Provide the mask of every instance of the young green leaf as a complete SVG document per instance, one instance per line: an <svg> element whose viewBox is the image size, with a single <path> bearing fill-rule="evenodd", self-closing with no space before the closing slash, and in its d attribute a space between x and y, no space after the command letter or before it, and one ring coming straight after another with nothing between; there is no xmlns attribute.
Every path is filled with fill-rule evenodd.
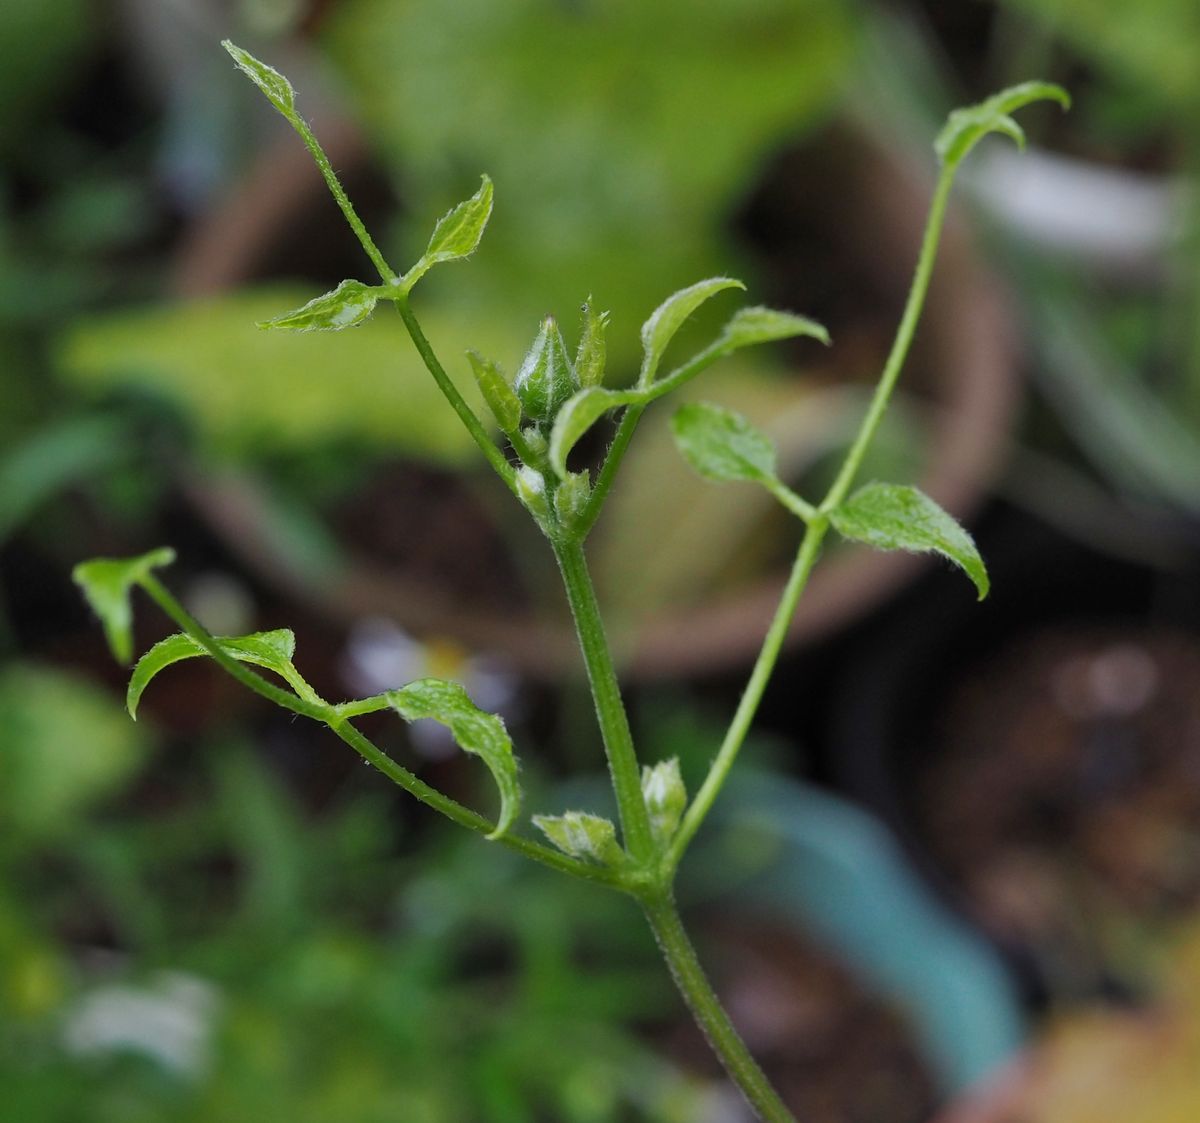
<svg viewBox="0 0 1200 1123"><path fill-rule="evenodd" d="M675 293L660 305L645 322L641 330L644 355L638 386L648 387L653 381L663 354L680 327L693 312L717 293L732 288L745 289L741 281L726 277L717 277L701 281Z"/></svg>
<svg viewBox="0 0 1200 1123"><path fill-rule="evenodd" d="M610 820L586 812L569 811L559 816L533 816L532 821L556 847L572 857L593 861L606 866L615 867L623 863L626 855L616 839L615 827Z"/></svg>
<svg viewBox="0 0 1200 1123"><path fill-rule="evenodd" d="M221 649L235 659L271 670L290 681L296 673L291 661L295 647L295 636L290 630L280 629L237 637L215 637ZM186 633L177 633L158 642L138 660L131 677L127 691L127 710L135 720L140 699L151 680L166 667L183 660L209 654L203 645Z"/></svg>
<svg viewBox="0 0 1200 1123"><path fill-rule="evenodd" d="M257 326L264 329L285 329L299 331L334 331L357 325L365 321L370 315L383 292L380 288L366 285L358 281L349 279L343 281L333 290L308 302L299 308L272 319L259 322Z"/></svg>
<svg viewBox="0 0 1200 1123"><path fill-rule="evenodd" d="M287 78L226 38L221 44L231 56L238 67L250 78L281 113L290 120L295 118L294 90Z"/></svg>
<svg viewBox="0 0 1200 1123"><path fill-rule="evenodd" d="M602 383L606 361L606 348L605 333L610 313L594 311L590 298L582 306L582 329L575 361L576 374L580 387L598 386Z"/></svg>
<svg viewBox="0 0 1200 1123"><path fill-rule="evenodd" d="M650 820L651 832L660 844L668 844L678 828L687 804L687 793L681 776L678 758L673 758L642 769L642 795Z"/></svg>
<svg viewBox="0 0 1200 1123"><path fill-rule="evenodd" d="M525 414L538 423L552 422L563 405L578 387L575 371L554 317L549 315L543 319L536 337L514 379L514 390L523 407Z"/></svg>
<svg viewBox="0 0 1200 1123"><path fill-rule="evenodd" d="M479 756L490 771L500 791L501 811L495 828L487 837L495 840L504 835L515 820L520 808L521 792L517 776L518 767L511 740L500 717L477 708L460 684L428 677L386 694L389 703L406 721L433 719L448 727L455 740L464 751Z"/></svg>
<svg viewBox="0 0 1200 1123"><path fill-rule="evenodd" d="M975 584L981 601L988 594L989 580L984 563L971 536L952 517L930 498L914 487L876 483L871 483L861 488L830 513L831 524L845 537L885 550L901 550L938 553L957 564Z"/></svg>
<svg viewBox="0 0 1200 1123"><path fill-rule="evenodd" d="M523 465L517 469L514 478L518 498L540 525L547 528L550 524L550 497L547 491L546 480L542 473L532 466Z"/></svg>
<svg viewBox="0 0 1200 1123"><path fill-rule="evenodd" d="M768 342L804 336L816 339L828 346L830 342L829 334L823 326L812 319L762 306L744 307L734 314L723 329L720 340L727 353L742 348Z"/></svg>
<svg viewBox="0 0 1200 1123"><path fill-rule="evenodd" d="M173 549L163 547L131 559L96 559L76 565L72 574L74 582L80 586L88 603L102 622L111 651L120 664L129 664L133 653L130 589L149 574L152 569L169 565L176 559Z"/></svg>
<svg viewBox="0 0 1200 1123"><path fill-rule="evenodd" d="M1024 148L1025 138L1023 130L1009 114L1032 102L1043 100L1055 100L1065 109L1070 108L1070 98L1067 92L1058 85L1039 81L1029 81L1001 91L973 106L956 109L949 114L947 121L935 140L935 151L942 163L951 167L957 165L982 138L992 132L999 132L1009 136L1020 147Z"/></svg>
<svg viewBox="0 0 1200 1123"><path fill-rule="evenodd" d="M646 392L637 390L623 391L608 390L600 387L588 387L577 392L562 406L556 415L550 439L549 454L551 465L560 478L565 478L568 473L566 463L568 455L575 445L599 418L611 410L619 407L648 401Z"/></svg>
<svg viewBox="0 0 1200 1123"><path fill-rule="evenodd" d="M493 183L486 174L481 177L481 187L473 196L453 208L437 222L425 252L418 261L397 283L404 293L409 292L418 280L434 265L467 257L477 248L492 211L493 199Z"/></svg>
<svg viewBox="0 0 1200 1123"><path fill-rule="evenodd" d="M592 492L591 480L588 471L567 473L554 493L554 508L559 525L571 530L586 508Z"/></svg>
<svg viewBox="0 0 1200 1123"><path fill-rule="evenodd" d="M503 433L511 434L519 428L522 414L521 402L496 364L473 350L466 351L478 388Z"/></svg>
<svg viewBox="0 0 1200 1123"><path fill-rule="evenodd" d="M761 483L775 478L776 449L768 438L741 415L710 403L689 403L680 407L672 417L671 426L676 444L691 466L704 478L719 481L746 480Z"/></svg>

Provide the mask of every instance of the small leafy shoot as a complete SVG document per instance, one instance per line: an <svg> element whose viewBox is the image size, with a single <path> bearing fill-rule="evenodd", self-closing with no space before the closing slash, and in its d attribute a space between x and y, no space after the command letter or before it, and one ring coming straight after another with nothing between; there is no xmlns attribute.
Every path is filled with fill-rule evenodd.
<svg viewBox="0 0 1200 1123"><path fill-rule="evenodd" d="M555 419L550 439L549 453L551 465L560 478L565 478L568 473L566 462L570 452L587 431L607 412L620 407L644 402L648 400L645 392L636 390L622 391L609 390L599 387L589 387L576 392L560 409Z"/></svg>
<svg viewBox="0 0 1200 1123"><path fill-rule="evenodd" d="M147 577L152 569L169 565L176 559L173 549L163 547L131 559L96 559L77 565L73 571L73 580L82 590L87 601L102 623L112 653L120 664L127 665L133 656L131 588Z"/></svg>
<svg viewBox="0 0 1200 1123"><path fill-rule="evenodd" d="M300 308L273 319L257 323L261 329L284 329L298 331L335 331L358 325L368 319L384 291L355 280L343 280L334 290L308 302Z"/></svg>
<svg viewBox="0 0 1200 1123"><path fill-rule="evenodd" d="M398 690L387 692L386 699L404 720L434 719L447 727L457 743L464 751L479 756L492 774L500 792L501 808L496 827L487 837L493 840L500 838L508 831L518 815L521 801L517 761L503 721L499 716L485 712L477 708L461 685L443 680L428 678L415 681Z"/></svg>
<svg viewBox="0 0 1200 1123"><path fill-rule="evenodd" d="M287 78L226 38L221 44L231 56L238 67L249 77L281 114L293 122L296 117L294 90Z"/></svg>
<svg viewBox="0 0 1200 1123"><path fill-rule="evenodd" d="M984 563L972 538L945 510L918 489L908 486L872 483L858 490L844 503L830 512L830 522L844 537L882 549L938 553L962 568L975 585L981 601L989 592L989 580Z"/></svg>
<svg viewBox="0 0 1200 1123"><path fill-rule="evenodd" d="M559 816L533 816L532 821L557 848L570 856L613 868L621 866L625 861L625 853L617 841L614 824L609 820L586 812L569 811Z"/></svg>
<svg viewBox="0 0 1200 1123"><path fill-rule="evenodd" d="M727 354L742 348L769 342L799 337L815 338L827 346L831 343L827 329L819 323L809 318L761 306L752 306L740 309L728 322L722 331L720 341Z"/></svg>
<svg viewBox="0 0 1200 1123"><path fill-rule="evenodd" d="M1022 149L1025 144L1025 132L1009 114L1033 101L1054 100L1065 109L1070 109L1070 95L1058 85L1041 81L1030 81L1003 90L975 105L953 110L935 141L935 151L942 163L951 168L957 166L978 142L989 133L998 132L1008 136Z"/></svg>
<svg viewBox="0 0 1200 1123"><path fill-rule="evenodd" d="M519 430L522 414L521 402L496 364L473 350L467 350L467 356L480 392L502 432L509 435Z"/></svg>
<svg viewBox="0 0 1200 1123"><path fill-rule="evenodd" d="M743 480L764 483L775 480L776 450L770 439L738 413L708 403L689 403L680 407L672 417L671 426L676 444L687 461L702 477L717 481Z"/></svg>
<svg viewBox="0 0 1200 1123"><path fill-rule="evenodd" d="M643 767L641 784L643 800L649 815L651 831L660 846L665 846L670 842L678 828L687 805L687 793L681 776L678 758L672 758L650 766Z"/></svg>
<svg viewBox="0 0 1200 1123"><path fill-rule="evenodd" d="M236 637L216 637L216 641L223 651L235 659L271 670L290 682L299 677L292 663L295 647L295 636L288 628ZM159 641L138 660L128 686L126 699L128 712L135 720L140 699L152 679L165 668L183 660L210 654L202 644L186 633L179 633Z"/></svg>
<svg viewBox="0 0 1200 1123"><path fill-rule="evenodd" d="M468 199L453 208L437 222L425 252L414 266L396 282L402 293L407 294L419 279L435 265L444 262L464 259L472 254L479 244L492 211L493 201L493 183L485 173L478 191Z"/></svg>
<svg viewBox="0 0 1200 1123"><path fill-rule="evenodd" d="M738 280L726 277L715 277L698 282L673 294L654 311L641 328L644 355L638 385L644 389L652 384L663 355L675 335L688 317L710 298L725 290L733 288L744 289L744 284Z"/></svg>

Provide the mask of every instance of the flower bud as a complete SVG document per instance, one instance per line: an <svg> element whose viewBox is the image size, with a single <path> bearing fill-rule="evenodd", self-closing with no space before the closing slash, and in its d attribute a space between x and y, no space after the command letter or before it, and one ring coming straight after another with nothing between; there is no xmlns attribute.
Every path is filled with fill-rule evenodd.
<svg viewBox="0 0 1200 1123"><path fill-rule="evenodd" d="M577 379L556 322L552 316L547 316L542 322L540 329L514 380L514 389L528 417L539 423L551 423L561 407L578 387Z"/></svg>

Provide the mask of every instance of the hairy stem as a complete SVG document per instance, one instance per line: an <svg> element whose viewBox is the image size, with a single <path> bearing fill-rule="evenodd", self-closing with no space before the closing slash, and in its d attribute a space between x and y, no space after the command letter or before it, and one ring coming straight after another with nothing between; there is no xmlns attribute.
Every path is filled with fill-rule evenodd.
<svg viewBox="0 0 1200 1123"><path fill-rule="evenodd" d="M668 860L669 868L674 869L710 810L725 782L748 733L775 666L798 602L818 557L828 526L825 518L817 518L808 526L763 644L732 721L706 778L690 805L672 842Z"/></svg>
<svg viewBox="0 0 1200 1123"><path fill-rule="evenodd" d="M404 790L457 824L482 834L489 834L496 828L494 823L427 784L395 761L350 724L341 707L299 697L279 687L228 654L213 635L203 627L154 576L148 574L138 582L160 608L188 635L203 647L219 666L242 685L283 708L325 724L362 757ZM615 888L625 888L619 877L604 867L580 861L526 838L506 834L495 840L507 847L558 871Z"/></svg>
<svg viewBox="0 0 1200 1123"><path fill-rule="evenodd" d="M564 542L554 542L555 552L571 609L591 688L618 806L625 845L635 862L644 866L652 857L654 850L648 815L642 798L640 770L621 693L582 546L578 541Z"/></svg>
<svg viewBox="0 0 1200 1123"><path fill-rule="evenodd" d="M302 139L317 165L342 213L385 284L389 284L396 280L396 274L389 266L359 217L343 188L325 152L307 124L298 114L285 115Z"/></svg>
<svg viewBox="0 0 1200 1123"><path fill-rule="evenodd" d="M492 467L513 493L517 494L514 470L502 452L491 439L484 427L446 372L433 350L408 302L407 296L394 299L408 332L426 367L434 379L443 395L455 411Z"/></svg>
<svg viewBox="0 0 1200 1123"><path fill-rule="evenodd" d="M761 1120L767 1123L795 1123L795 1119L771 1086L730 1020L706 975L684 928L673 900L668 893L642 902L643 908L676 984L698 1024L729 1075Z"/></svg>
<svg viewBox="0 0 1200 1123"><path fill-rule="evenodd" d="M947 164L941 171L931 202L918 259L904 311L882 373L862 424L834 482L821 505L821 510L827 512L840 504L845 498L881 422L909 351L923 307L944 222L946 206L957 164Z"/></svg>

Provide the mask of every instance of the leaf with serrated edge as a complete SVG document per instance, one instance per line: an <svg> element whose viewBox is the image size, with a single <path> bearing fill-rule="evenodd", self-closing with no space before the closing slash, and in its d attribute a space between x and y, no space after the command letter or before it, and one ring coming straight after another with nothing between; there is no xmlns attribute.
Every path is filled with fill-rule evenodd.
<svg viewBox="0 0 1200 1123"><path fill-rule="evenodd" d="M333 290L313 299L301 307L276 318L259 322L257 326L264 329L283 329L299 331L337 331L360 324L370 316L381 294L379 289L355 280L344 280Z"/></svg>
<svg viewBox="0 0 1200 1123"><path fill-rule="evenodd" d="M753 306L740 309L727 323L721 334L721 341L728 352L763 343L798 337L811 337L829 346L830 340L828 332L822 325L812 319L762 306Z"/></svg>
<svg viewBox="0 0 1200 1123"><path fill-rule="evenodd" d="M885 550L901 550L939 553L962 568L975 585L981 601L989 592L989 580L984 563L971 536L956 520L924 493L913 487L872 482L859 490L829 514L832 524L844 537Z"/></svg>
<svg viewBox="0 0 1200 1123"><path fill-rule="evenodd" d="M175 559L175 552L167 546L130 559L95 559L77 565L72 572L73 580L82 590L87 601L102 622L111 651L119 663L125 665L130 662L133 652L132 629L132 610L129 596L131 587L149 574L151 569L170 565Z"/></svg>
<svg viewBox="0 0 1200 1123"><path fill-rule="evenodd" d="M291 662L295 647L295 635L287 628L235 637L214 637L222 650L235 659L271 670L287 679L294 670ZM135 720L140 698L152 679L166 667L183 660L209 654L202 644L186 633L177 633L158 642L137 661L128 686L126 703L128 711Z"/></svg>
<svg viewBox="0 0 1200 1123"><path fill-rule="evenodd" d="M717 277L698 282L673 294L656 309L641 328L644 356L639 381L639 386L648 387L653 380L662 357L675 334L690 315L705 302L719 292L732 288L745 289L741 281L726 277Z"/></svg>
<svg viewBox="0 0 1200 1123"><path fill-rule="evenodd" d="M571 856L611 867L621 864L624 858L624 852L616 840L615 826L609 820L586 812L569 811L557 816L533 816L532 821L558 849Z"/></svg>
<svg viewBox="0 0 1200 1123"><path fill-rule="evenodd" d="M645 392L636 390L624 391L609 390L599 387L589 387L576 392L560 409L555 419L551 435L549 453L551 465L560 478L565 478L567 474L566 460L571 450L599 418L612 409L646 401L648 397Z"/></svg>
<svg viewBox="0 0 1200 1123"><path fill-rule="evenodd" d="M222 40L222 46L231 56L238 67L252 80L279 111L290 119L295 118L294 90L287 78L243 49L238 47L229 40Z"/></svg>
<svg viewBox="0 0 1200 1123"><path fill-rule="evenodd" d="M672 417L671 426L676 445L692 467L703 477L717 481L739 480L761 482L775 478L776 451L771 441L740 414L709 403L689 403L680 407Z"/></svg>
<svg viewBox="0 0 1200 1123"><path fill-rule="evenodd" d="M1009 136L1020 147L1024 147L1025 139L1023 130L1009 114L1034 101L1047 100L1057 101L1065 110L1070 107L1070 95L1056 84L1038 81L1030 81L1003 90L975 105L953 110L934 142L935 151L942 163L952 167L958 164L980 139L992 132L999 132Z"/></svg>
<svg viewBox="0 0 1200 1123"><path fill-rule="evenodd" d="M677 757L643 767L641 784L643 800L649 817L652 835L661 843L669 842L677 830L687 803L687 796Z"/></svg>
<svg viewBox="0 0 1200 1123"><path fill-rule="evenodd" d="M461 749L481 758L491 773L500 791L501 809L495 829L487 837L494 840L505 834L515 820L520 808L521 792L517 776L518 766L503 720L499 716L481 711L473 702L460 684L427 677L385 694L390 705L407 721L434 719L447 727Z"/></svg>
<svg viewBox="0 0 1200 1123"><path fill-rule="evenodd" d="M493 183L487 175L483 175L480 189L471 197L453 208L437 222L425 252L415 265L397 282L406 294L424 274L435 264L467 257L477 248L492 211L493 199Z"/></svg>

